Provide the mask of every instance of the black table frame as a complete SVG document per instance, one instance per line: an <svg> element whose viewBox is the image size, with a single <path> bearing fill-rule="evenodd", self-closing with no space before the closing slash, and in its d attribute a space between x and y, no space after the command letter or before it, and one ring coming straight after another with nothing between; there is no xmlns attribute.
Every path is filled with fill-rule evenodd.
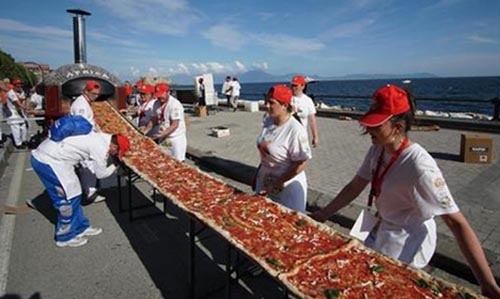
<svg viewBox="0 0 500 299"><path fill-rule="evenodd" d="M121 166L125 175L117 174L118 184L118 207L120 213L128 212L130 222L138 219L163 215L166 213L166 206L167 198L163 198L163 211L159 213L148 214L135 218L133 212L136 210L154 207L156 208L156 188L153 189L153 202L133 207L132 200L132 185L142 178L129 167ZM196 269L196 242L195 238L208 227L205 223L189 212L185 211L189 218L189 248L188 271L189 298L196 299L196 279L195 275ZM241 251L234 246L225 238L221 236L227 242L226 251L226 259L225 263L226 275L225 296L227 299L231 299L231 284L235 281L239 280L240 274L238 270L241 263ZM128 209L124 207L123 202L121 176L125 176L127 180L128 204ZM280 282L274 279L276 283L281 284L283 291L283 298L288 298L289 293L287 288ZM196 231L196 223L200 223L204 226ZM235 262L233 265L233 252L235 252ZM253 260L253 259L245 255L248 260ZM235 272L235 278L231 277Z"/></svg>

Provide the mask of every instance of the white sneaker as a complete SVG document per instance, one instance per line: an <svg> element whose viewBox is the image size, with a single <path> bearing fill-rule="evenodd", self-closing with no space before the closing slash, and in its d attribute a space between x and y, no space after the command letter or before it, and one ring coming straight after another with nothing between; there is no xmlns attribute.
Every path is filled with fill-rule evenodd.
<svg viewBox="0 0 500 299"><path fill-rule="evenodd" d="M102 202L106 200L106 197L101 195L97 195L93 201L91 202L96 203Z"/></svg>
<svg viewBox="0 0 500 299"><path fill-rule="evenodd" d="M76 236L78 237L93 236L95 236L101 234L103 230L101 229L103 228L97 228L90 226L89 227L79 234Z"/></svg>
<svg viewBox="0 0 500 299"><path fill-rule="evenodd" d="M26 199L26 205L32 209L36 210L37 208L35 204L32 199L28 199L27 201Z"/></svg>
<svg viewBox="0 0 500 299"><path fill-rule="evenodd" d="M106 200L106 197L98 194L97 191L95 191L87 195L86 203L98 203L103 201Z"/></svg>
<svg viewBox="0 0 500 299"><path fill-rule="evenodd" d="M85 238L83 238L81 237L77 236L67 241L56 241L56 246L59 247L79 247L84 245L89 241Z"/></svg>

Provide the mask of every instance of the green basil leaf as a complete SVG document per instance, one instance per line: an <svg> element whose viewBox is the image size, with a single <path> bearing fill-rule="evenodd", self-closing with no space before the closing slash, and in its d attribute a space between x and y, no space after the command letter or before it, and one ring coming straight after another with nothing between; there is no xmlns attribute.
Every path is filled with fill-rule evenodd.
<svg viewBox="0 0 500 299"><path fill-rule="evenodd" d="M340 291L336 289L328 289L326 290L325 290L324 294L327 299L335 299L339 297L340 295Z"/></svg>

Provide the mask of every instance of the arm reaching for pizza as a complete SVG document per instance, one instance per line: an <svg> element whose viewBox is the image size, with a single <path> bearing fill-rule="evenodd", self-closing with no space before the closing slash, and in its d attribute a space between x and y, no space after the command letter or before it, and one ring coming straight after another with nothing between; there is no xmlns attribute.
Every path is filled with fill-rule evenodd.
<svg viewBox="0 0 500 299"><path fill-rule="evenodd" d="M179 127L179 120L172 120L170 126L166 128L162 129L156 134L153 137L153 139L162 139L166 137L167 137Z"/></svg>
<svg viewBox="0 0 500 299"><path fill-rule="evenodd" d="M362 192L369 182L368 180L364 179L357 175L340 191L340 192L326 207L311 214L312 218L318 221L323 222L330 218L331 216L351 202Z"/></svg>
<svg viewBox="0 0 500 299"><path fill-rule="evenodd" d="M281 192L285 188L284 184L291 179L301 172L305 170L307 164L307 160L300 161L296 161L289 170L282 175L278 177L274 177L274 179L270 180L270 184L266 185L265 189L258 193L262 195L273 194Z"/></svg>
<svg viewBox="0 0 500 299"><path fill-rule="evenodd" d="M457 242L462 253L465 257L469 265L480 285L482 293L489 298L500 298L500 289L496 282L477 236L470 225L467 220L461 212L451 214L443 215L441 217L445 223L451 230Z"/></svg>

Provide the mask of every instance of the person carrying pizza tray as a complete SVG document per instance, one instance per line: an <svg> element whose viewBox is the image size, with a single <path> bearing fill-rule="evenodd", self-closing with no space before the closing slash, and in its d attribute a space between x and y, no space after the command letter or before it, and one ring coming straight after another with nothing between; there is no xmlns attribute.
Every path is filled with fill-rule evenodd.
<svg viewBox="0 0 500 299"><path fill-rule="evenodd" d="M365 157L364 161L353 178L326 207L311 214L312 219L322 222L350 203L371 183L371 188L368 206L375 205L377 211L373 225L364 241L365 245L391 257L418 268L423 268L428 264L435 250L437 234L434 217L439 215L452 232L461 250L480 285L483 294L491 298L500 298L500 289L496 282L478 238L466 218L460 211L451 194L436 162L423 147L409 139L408 132L413 121L415 108L411 94L405 90L393 85L388 85L374 91L372 108L358 120L365 130L365 134L370 136L373 143Z"/></svg>

